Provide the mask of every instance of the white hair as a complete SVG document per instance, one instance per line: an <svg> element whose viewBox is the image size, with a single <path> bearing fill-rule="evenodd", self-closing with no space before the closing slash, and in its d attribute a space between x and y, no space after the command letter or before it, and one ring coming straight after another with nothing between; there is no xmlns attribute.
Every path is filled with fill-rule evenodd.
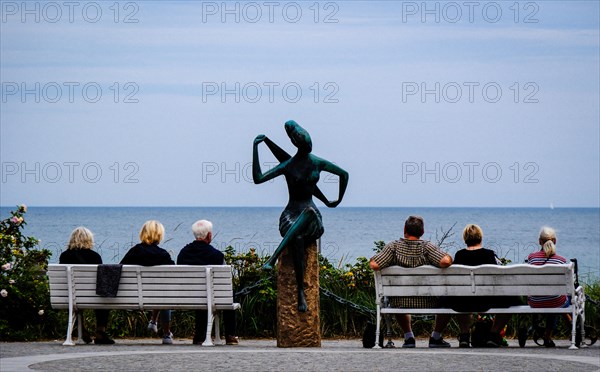
<svg viewBox="0 0 600 372"><path fill-rule="evenodd" d="M542 243L542 248L545 253L546 257L550 257L556 254L556 248L554 243L551 239L556 239L556 231L550 227L545 226L541 228L539 238Z"/></svg>
<svg viewBox="0 0 600 372"><path fill-rule="evenodd" d="M196 239L200 239L201 240L206 238L209 233L212 233L212 228L213 226L211 222L207 220L197 220L192 226L192 231Z"/></svg>

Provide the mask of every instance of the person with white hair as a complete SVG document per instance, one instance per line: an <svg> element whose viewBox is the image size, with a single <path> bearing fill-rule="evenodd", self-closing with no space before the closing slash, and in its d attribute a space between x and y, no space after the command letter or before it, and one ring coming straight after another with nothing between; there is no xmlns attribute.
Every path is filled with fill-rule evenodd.
<svg viewBox="0 0 600 372"><path fill-rule="evenodd" d="M527 261L529 264L539 266L549 264L567 264L566 258L556 254L556 233L553 228L545 226L541 228L539 238L540 250L529 255ZM528 297L528 303L533 308L559 308L569 306L569 299L565 293L564 295L546 296L532 296ZM552 332L556 325L557 319L556 314L546 314L546 328L544 336L544 347L555 347L554 343L551 339Z"/></svg>
<svg viewBox="0 0 600 372"><path fill-rule="evenodd" d="M182 248L177 258L177 265L224 265L224 254L211 245L212 239L212 230L213 226L211 222L206 220L198 220L191 227L195 240ZM195 315L195 334L193 340L193 344L201 344L205 341L206 333L206 326L208 314L206 310L196 310ZM236 336L236 326L235 311L223 311L226 335L226 345L237 345L239 341Z"/></svg>

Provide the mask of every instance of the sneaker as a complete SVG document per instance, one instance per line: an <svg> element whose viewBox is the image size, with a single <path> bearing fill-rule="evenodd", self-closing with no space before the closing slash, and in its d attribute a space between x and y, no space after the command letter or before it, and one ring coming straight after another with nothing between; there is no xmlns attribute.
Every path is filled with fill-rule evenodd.
<svg viewBox="0 0 600 372"><path fill-rule="evenodd" d="M544 338L543 346L548 348L552 348L556 347L555 343L550 339Z"/></svg>
<svg viewBox="0 0 600 372"><path fill-rule="evenodd" d="M90 344L92 341L92 339L89 332L85 329L82 332L82 339L86 344Z"/></svg>
<svg viewBox="0 0 600 372"><path fill-rule="evenodd" d="M383 346L383 348L395 348L395 345L393 341L392 340L388 340L386 344L386 345Z"/></svg>
<svg viewBox="0 0 600 372"><path fill-rule="evenodd" d="M168 332L170 333L168 334L163 337L162 344L167 344L169 345L173 343L173 336L172 332Z"/></svg>
<svg viewBox="0 0 600 372"><path fill-rule="evenodd" d="M520 347L523 348L525 345L528 337L528 333L529 333L527 328L521 327L518 331L518 342Z"/></svg>
<svg viewBox="0 0 600 372"><path fill-rule="evenodd" d="M226 336L226 345L238 345L239 343L239 341L237 337L235 336L229 335L231 336Z"/></svg>
<svg viewBox="0 0 600 372"><path fill-rule="evenodd" d="M153 333L158 333L157 323L156 322L151 320L147 326L148 330L155 332Z"/></svg>
<svg viewBox="0 0 600 372"><path fill-rule="evenodd" d="M449 342L444 341L442 337L441 337L438 339L437 340L432 337L430 337L429 342L429 348L448 348L452 346L448 343Z"/></svg>
<svg viewBox="0 0 600 372"><path fill-rule="evenodd" d="M470 334L468 333L463 333L465 334L460 334L458 339L459 341L459 348L470 348Z"/></svg>
<svg viewBox="0 0 600 372"><path fill-rule="evenodd" d="M409 337L411 338L405 339L403 346L402 344L402 348L414 348L416 347L416 343L414 338L413 337Z"/></svg>
<svg viewBox="0 0 600 372"><path fill-rule="evenodd" d="M106 332L102 332L98 331L100 332L96 332L96 338L95 336L94 344L112 345L113 344L116 342L110 338Z"/></svg>
<svg viewBox="0 0 600 372"><path fill-rule="evenodd" d="M502 342L502 338L499 333L495 332L490 332L489 335L488 339L486 342L486 347L497 348L501 347Z"/></svg>

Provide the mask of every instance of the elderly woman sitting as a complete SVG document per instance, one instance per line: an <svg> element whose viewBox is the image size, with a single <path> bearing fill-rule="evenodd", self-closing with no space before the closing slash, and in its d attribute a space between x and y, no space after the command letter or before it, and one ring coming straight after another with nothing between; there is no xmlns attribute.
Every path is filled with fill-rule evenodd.
<svg viewBox="0 0 600 372"><path fill-rule="evenodd" d="M549 264L564 264L568 261L563 257L556 254L556 233L554 229L549 227L543 227L540 232L539 237L540 250L529 255L527 260L529 264L539 266ZM556 296L530 296L527 301L532 308L556 308L567 307L570 303L569 298L565 295ZM544 336L544 347L555 347L554 343L551 339L552 332L556 325L557 319L556 314L546 314L546 328Z"/></svg>
<svg viewBox="0 0 600 372"><path fill-rule="evenodd" d="M67 250L61 253L59 260L59 264L102 264L102 258L98 253L92 250L94 244L92 231L84 227L77 227L71 234ZM114 341L105 333L108 321L109 315L109 310L95 310L96 320L96 332L94 342L96 344L114 344ZM88 344L92 342L89 332L84 328L82 339ZM82 310L79 311L82 316Z"/></svg>

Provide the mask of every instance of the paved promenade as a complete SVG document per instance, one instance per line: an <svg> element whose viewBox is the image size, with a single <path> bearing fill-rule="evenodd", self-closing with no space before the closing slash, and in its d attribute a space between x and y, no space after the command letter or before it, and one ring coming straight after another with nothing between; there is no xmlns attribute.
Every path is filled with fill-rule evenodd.
<svg viewBox="0 0 600 372"><path fill-rule="evenodd" d="M569 342L565 340L557 340L557 349L547 349L537 346L529 339L525 348L519 348L516 341L510 341L510 348L492 349L459 349L456 341L451 339L452 349L428 349L426 339L417 340L417 349L363 349L360 340L323 340L321 348L280 349L276 347L276 340L242 340L238 346L227 346L203 347L192 344L190 339L175 339L173 345L161 345L159 338L149 339L120 340L114 345L92 345L62 346L62 341L19 343L0 343L0 372L21 371L88 371L92 370L115 371L212 371L216 370L245 371L424 371L600 371L600 348L598 344L577 350L568 350Z"/></svg>

